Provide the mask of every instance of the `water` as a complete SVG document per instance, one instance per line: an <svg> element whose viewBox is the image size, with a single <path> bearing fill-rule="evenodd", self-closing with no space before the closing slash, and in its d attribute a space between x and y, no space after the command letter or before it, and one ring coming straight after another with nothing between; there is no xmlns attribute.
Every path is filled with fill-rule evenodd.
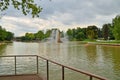
<svg viewBox="0 0 120 80"><path fill-rule="evenodd" d="M39 55L50 59L54 61L56 61L65 65L71 66L81 70L81 69L85 71L93 73L107 78L110 80L120 80L120 46L114 46L98 45L82 44L79 42L74 42L56 43L51 43L47 42L43 43L31 43L13 42L15 43L11 43L5 46L0 47L0 55L24 55L28 54ZM58 66L51 66L51 69L55 69L50 71L52 72L49 73L53 74L49 77L53 78L53 76L60 76L60 74L55 74L55 73L60 71L60 67ZM68 78L68 80L74 80L70 78L73 77L75 78L73 79L80 80L71 73L74 73L66 69L66 75ZM42 72L45 74L44 72L46 68L45 69L45 64L42 63L41 67L44 67L44 69ZM79 76L75 72L76 76ZM52 63L51 65L53 65Z"/></svg>

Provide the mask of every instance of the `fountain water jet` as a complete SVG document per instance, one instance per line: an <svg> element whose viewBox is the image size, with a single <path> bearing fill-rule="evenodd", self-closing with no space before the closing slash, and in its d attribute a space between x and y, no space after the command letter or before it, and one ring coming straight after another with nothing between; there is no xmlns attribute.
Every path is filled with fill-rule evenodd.
<svg viewBox="0 0 120 80"><path fill-rule="evenodd" d="M68 36L63 32L60 32L60 30L55 28L56 29L52 29L50 37L46 39L48 43L49 42L53 42L54 44L54 42L59 43L66 42L70 41L68 40Z"/></svg>
<svg viewBox="0 0 120 80"><path fill-rule="evenodd" d="M61 43L62 42L61 39L60 30L56 29L52 29L51 40L57 42L57 43Z"/></svg>

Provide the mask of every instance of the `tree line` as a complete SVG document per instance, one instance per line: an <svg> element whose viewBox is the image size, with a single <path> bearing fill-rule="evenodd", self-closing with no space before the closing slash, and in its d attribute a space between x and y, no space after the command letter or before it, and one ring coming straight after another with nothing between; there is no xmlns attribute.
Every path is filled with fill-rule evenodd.
<svg viewBox="0 0 120 80"><path fill-rule="evenodd" d="M56 28L52 29L47 29L46 31L42 30L37 31L39 32L33 33L28 33L28 32L24 34L26 35L19 37L15 37L14 40L18 41L29 42L30 41L35 42L42 41L42 40L46 41L48 37L49 38L51 35L53 30L57 29ZM64 32L62 31L60 31L60 37L64 37Z"/></svg>
<svg viewBox="0 0 120 80"><path fill-rule="evenodd" d="M1 25L0 27L0 41L11 41L13 39L14 35L12 32L7 31L3 28L2 27Z"/></svg>
<svg viewBox="0 0 120 80"><path fill-rule="evenodd" d="M89 26L86 28L81 28L79 27L75 29L76 28L70 29L67 30L67 33L69 40L73 41L71 40L75 40L79 41L88 39L91 40L99 39L106 40L115 40L113 39L118 40L120 40L120 15L117 15L112 21L112 23L103 24L102 28L98 28L97 26L93 25Z"/></svg>
<svg viewBox="0 0 120 80"><path fill-rule="evenodd" d="M51 33L52 30L49 29L45 32L41 30L40 30L36 33L25 33L25 35L20 37L16 37L15 40L20 41L40 41L49 37L50 37Z"/></svg>

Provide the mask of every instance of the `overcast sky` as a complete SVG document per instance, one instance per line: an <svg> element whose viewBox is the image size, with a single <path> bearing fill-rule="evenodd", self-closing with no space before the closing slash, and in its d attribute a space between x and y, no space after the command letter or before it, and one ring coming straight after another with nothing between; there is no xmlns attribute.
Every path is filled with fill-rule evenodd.
<svg viewBox="0 0 120 80"><path fill-rule="evenodd" d="M23 33L30 32L34 33L37 32L38 30L42 30L54 28L58 28L61 30L65 30L65 32L68 28L85 27L86 27L90 25L95 25L98 27L102 27L103 24L107 23L111 23L113 18L120 13L120 0L51 0L53 1L45 0L35 0L38 5L42 5L40 6L43 7L43 11L40 14L40 18L34 18L34 19L29 16L25 16L19 11L14 10L11 6L5 13L7 14L3 16L1 20L0 18L0 25L1 25L8 30L16 34L14 35L16 36L20 36L25 34Z"/></svg>

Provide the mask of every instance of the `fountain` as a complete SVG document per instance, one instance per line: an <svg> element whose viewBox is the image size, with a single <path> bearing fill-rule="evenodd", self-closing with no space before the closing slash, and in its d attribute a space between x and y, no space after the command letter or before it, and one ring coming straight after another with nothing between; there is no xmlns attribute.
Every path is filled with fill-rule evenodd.
<svg viewBox="0 0 120 80"><path fill-rule="evenodd" d="M51 41L58 42L56 43L61 43L62 42L61 39L60 30L56 29L52 29L51 37Z"/></svg>
<svg viewBox="0 0 120 80"><path fill-rule="evenodd" d="M67 42L68 41L68 37L64 32L60 32L60 30L55 28L56 29L52 29L50 37L46 39L48 43L49 42L53 42L54 44L54 42L58 43Z"/></svg>

